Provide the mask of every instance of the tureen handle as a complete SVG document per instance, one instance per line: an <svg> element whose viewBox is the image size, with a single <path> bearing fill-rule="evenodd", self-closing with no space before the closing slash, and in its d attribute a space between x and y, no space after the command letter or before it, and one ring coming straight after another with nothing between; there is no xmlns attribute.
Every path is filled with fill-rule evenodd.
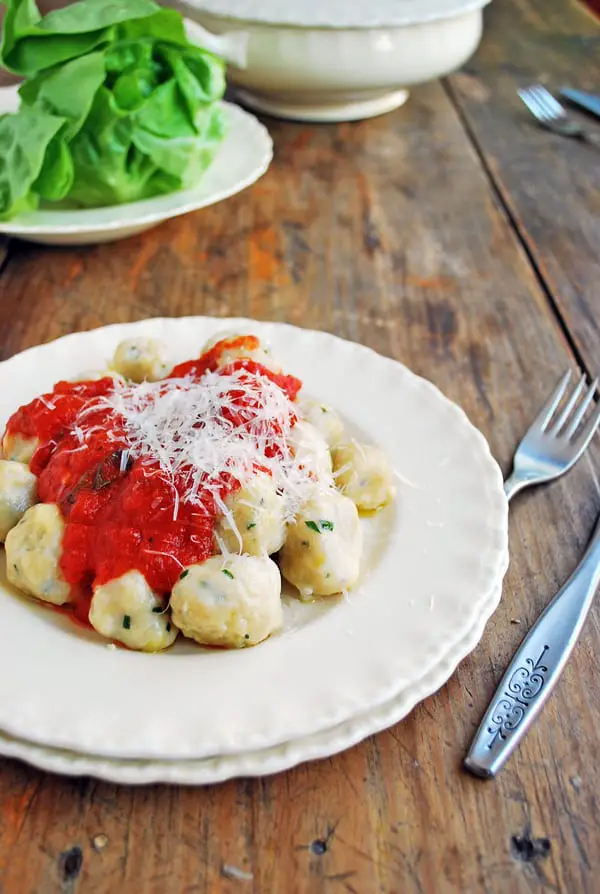
<svg viewBox="0 0 600 894"><path fill-rule="evenodd" d="M197 23L186 19L185 24L186 35L189 41L196 44L220 57L239 68L247 68L247 53L249 36L247 32L239 31L231 31L220 34L210 32Z"/></svg>

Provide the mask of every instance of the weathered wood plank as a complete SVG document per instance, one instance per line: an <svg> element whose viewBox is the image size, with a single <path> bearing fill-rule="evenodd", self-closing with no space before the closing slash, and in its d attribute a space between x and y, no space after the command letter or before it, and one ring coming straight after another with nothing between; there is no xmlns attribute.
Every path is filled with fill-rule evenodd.
<svg viewBox="0 0 600 894"><path fill-rule="evenodd" d="M537 494L522 497L513 512L511 535L512 561L501 606L478 647L445 687L398 726L339 756L264 780L236 781L203 790L157 787L139 790L49 777L11 761L0 762L0 889L5 894L135 891L144 894L253 891L307 894L465 892L595 891L600 850L598 692L600 633L596 610L561 684L541 720L497 781L485 784L459 771L461 758L502 670L524 631L577 561L600 501L591 463L584 460L568 478ZM160 314L248 315L330 330L400 359L441 386L484 431L505 470L515 444L548 389L572 358L519 244L497 203L453 109L438 84L417 91L404 110L372 122L334 127L310 127L270 122L276 145L276 161L266 178L242 196L121 243L81 249L49 249L19 244L0 278L1 357L69 331ZM234 881L223 876L223 863L252 872L253 881ZM101 832L110 840L100 855L91 840Z"/></svg>
<svg viewBox="0 0 600 894"><path fill-rule="evenodd" d="M463 72L449 79L452 96L458 105L485 160L490 173L544 281L590 369L596 371L600 363L600 283L598 257L600 226L600 168L598 150L592 146L555 135L538 127L518 97L516 88L536 82L544 83L551 89L567 85L598 92L600 81L600 22L571 0L508 0L491 4L486 17L487 31L480 50ZM582 115L586 125L600 133L600 122Z"/></svg>

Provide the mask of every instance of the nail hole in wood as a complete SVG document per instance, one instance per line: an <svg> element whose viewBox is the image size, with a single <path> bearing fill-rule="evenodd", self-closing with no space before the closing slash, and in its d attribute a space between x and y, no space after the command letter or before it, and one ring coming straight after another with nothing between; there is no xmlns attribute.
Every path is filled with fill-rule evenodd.
<svg viewBox="0 0 600 894"><path fill-rule="evenodd" d="M80 847L76 846L60 854L59 867L63 881L70 881L76 879L81 871L83 860L83 854Z"/></svg>
<svg viewBox="0 0 600 894"><path fill-rule="evenodd" d="M531 829L527 826L522 835L513 835L511 838L511 853L513 858L525 862L532 862L538 859L547 857L551 849L551 843L550 839L545 837L539 838L531 838Z"/></svg>

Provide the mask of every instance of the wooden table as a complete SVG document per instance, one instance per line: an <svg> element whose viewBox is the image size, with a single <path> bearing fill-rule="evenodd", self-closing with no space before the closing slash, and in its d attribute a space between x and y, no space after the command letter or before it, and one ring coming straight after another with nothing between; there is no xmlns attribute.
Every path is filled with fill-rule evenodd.
<svg viewBox="0 0 600 894"><path fill-rule="evenodd" d="M506 472L516 441L565 366L598 372L600 316L600 158L595 149L548 135L532 125L514 92L517 86L534 80L600 90L600 28L592 18L565 0L503 0L489 10L483 47L460 75L415 90L405 108L372 122L317 127L270 121L277 156L268 176L239 197L122 243L82 249L51 249L15 242L4 244L0 289L0 357L69 332L154 315L242 315L325 329L395 357L440 386L483 431ZM600 506L597 442L577 468L561 481L518 499L511 516L512 560L501 603L480 644L441 691L416 709L406 721L341 755L267 779L236 781L210 788L123 788L87 779L57 779L14 761L0 761L0 893L5 894L254 892L258 894L414 894L429 892L597 892L600 860L600 613L596 606L557 691L527 739L496 781L482 783L461 771L461 758L509 658L524 632L577 562ZM252 874L252 880L229 879L227 865Z"/></svg>

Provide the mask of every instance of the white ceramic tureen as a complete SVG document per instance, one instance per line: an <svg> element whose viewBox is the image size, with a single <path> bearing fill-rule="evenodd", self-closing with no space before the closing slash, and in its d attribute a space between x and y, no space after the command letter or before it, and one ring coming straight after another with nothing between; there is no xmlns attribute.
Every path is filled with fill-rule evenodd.
<svg viewBox="0 0 600 894"><path fill-rule="evenodd" d="M164 0L215 35L225 35L237 52L229 54L230 67L229 78L247 106L281 117L299 120L334 121L360 119L380 114L400 106L407 98L407 87L448 74L463 65L478 46L482 31L482 9L489 0Z"/></svg>

